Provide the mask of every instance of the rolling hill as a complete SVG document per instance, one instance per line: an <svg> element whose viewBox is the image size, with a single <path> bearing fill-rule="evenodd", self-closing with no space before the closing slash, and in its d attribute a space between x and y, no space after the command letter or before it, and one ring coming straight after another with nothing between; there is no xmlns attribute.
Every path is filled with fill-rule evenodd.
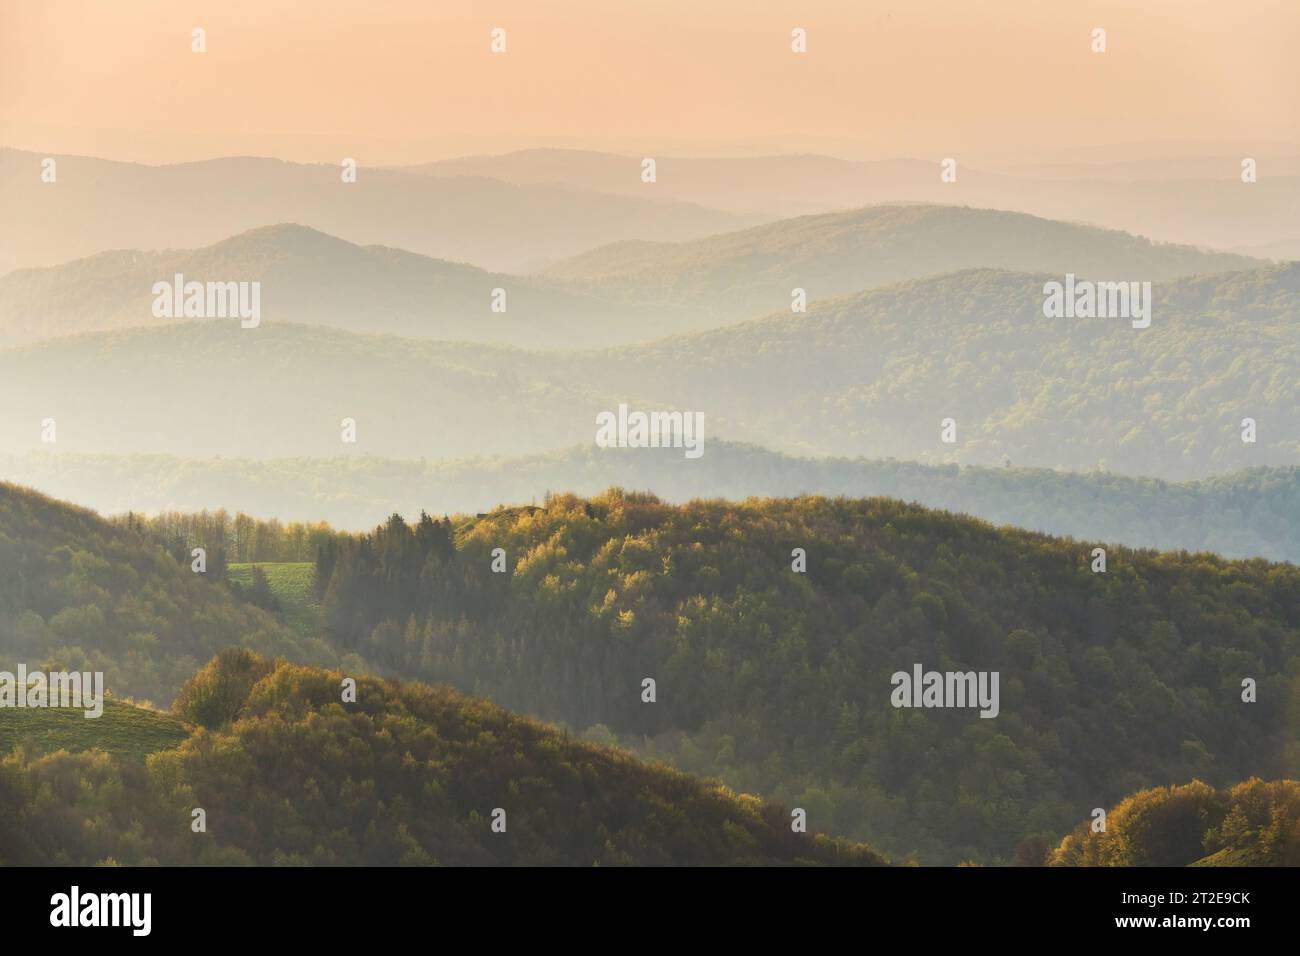
<svg viewBox="0 0 1300 956"><path fill-rule="evenodd" d="M480 865L880 865L883 859L865 847L817 834L792 832L788 809L640 762L627 753L572 740L561 732L452 691L361 678L355 703L340 703L341 673L263 660L245 652L226 652L198 673L183 690L180 711L191 716L215 713L195 703L220 695L226 717L151 757L147 772L101 752L0 756L0 779L7 811L0 815L0 864L35 865L153 864ZM206 830L191 830L192 808L204 809Z"/></svg>
<svg viewBox="0 0 1300 956"><path fill-rule="evenodd" d="M707 311L723 322L791 308L792 289L803 288L809 301L832 298L907 279L974 268L1065 274L1100 280L1140 279L1147 281L1243 269L1263 263L1241 256L1203 251L1187 246L1165 245L1125 233L996 210L934 205L896 205L806 216L682 243L618 242L552 265L542 273L569 288L621 302L651 303L667 308L691 307Z"/></svg>
<svg viewBox="0 0 1300 956"><path fill-rule="evenodd" d="M1256 466L1291 466L1300 460L1300 322L1300 264L1153 283L1151 327L1136 330L1126 318L1056 319L1044 317L1044 284L1056 277L977 270L922 279L814 305L806 315L779 314L723 329L554 363L567 378L630 403L670 400L678 408L704 411L715 435L799 454L898 457L929 463L1003 464L1106 470L1178 481ZM1257 423L1255 443L1242 442L1245 418ZM942 422L955 422L954 442L943 442Z"/></svg>
<svg viewBox="0 0 1300 956"><path fill-rule="evenodd" d="M1251 779L1220 791L1198 780L1183 786L1148 789L1132 795L1107 812L1105 831L1092 832L1091 820L1079 825L1046 858L1052 866L1300 866L1300 783L1294 780L1266 781Z"/></svg>
<svg viewBox="0 0 1300 956"><path fill-rule="evenodd" d="M87 720L80 711L57 709L40 710L0 708L0 758L20 745L32 753L53 753L59 750L74 752L97 750L113 755L139 758L174 747L189 736L191 729L174 715L112 699L104 701L104 711L100 717Z"/></svg>
<svg viewBox="0 0 1300 956"><path fill-rule="evenodd" d="M1004 465L1106 471L1180 481L1254 467L1293 466L1300 458L1300 400L1295 385L1300 359L1300 264L1155 283L1150 328L1134 329L1128 319L1051 319L1043 316L1043 284L1054 277L979 270L925 278L812 305L806 315L779 313L726 328L616 349L560 353L423 341L280 323L249 330L220 320L84 335L0 351L0 405L13 410L0 421L0 444L16 452L43 447L43 421L55 420L58 452L271 458L352 454L404 458L533 455L594 440L596 415L625 403L636 409L680 409L705 414L705 443L719 439L752 443L790 454L904 458L929 464ZM1256 420L1256 443L1242 443L1243 419ZM356 443L344 442L343 420L356 421ZM946 417L955 422L954 442L941 440Z"/></svg>
<svg viewBox="0 0 1300 956"><path fill-rule="evenodd" d="M1293 146L1277 145L1255 155L1262 175L1246 189L1240 179L1241 154L1228 150L1207 156L1203 144L1163 144L1156 154L1115 162L1072 152L1068 163L1007 164L959 155L957 181L941 182L938 156L857 161L816 154L716 157L657 156L656 195L714 206L738 213L777 216L813 214L883 203L946 203L1005 210L1135 232L1166 242L1192 243L1222 249L1293 241L1300 208L1300 162ZM525 186L579 188L626 196L642 196L646 187L639 180L641 156L558 149L535 149L497 155L464 157L405 167L404 172L442 177L484 176Z"/></svg>
<svg viewBox="0 0 1300 956"><path fill-rule="evenodd" d="M752 446L715 441L703 458L690 462L674 449L600 449L588 445L530 456L440 461L399 460L365 456L258 460L243 458L181 458L153 455L124 456L37 452L0 456L0 475L64 499L82 502L104 513L223 510L286 521L326 521L337 529L362 530L394 511L413 519L425 508L439 514L484 512L505 501L540 503L548 493L564 490L591 496L613 486L649 491L670 502L683 503L693 498L783 497L804 494L893 497L1044 533L1168 550L1213 551L1228 557L1256 557L1300 563L1300 468L1261 468L1189 482L1175 483L1096 472L1076 473L1034 468L925 465L890 460L797 458Z"/></svg>
<svg viewBox="0 0 1300 956"><path fill-rule="evenodd" d="M813 827L931 863L1012 862L1066 832L1094 806L1195 777L1217 786L1296 773L1295 667L1300 658L1300 570L1292 565L1108 547L1106 572L1093 571L1093 542L1043 537L883 499L758 499L669 505L647 495L553 496L541 507L501 509L448 522L390 520L365 539L335 538L317 559L318 641L300 637L135 530L6 486L0 500L0 562L16 571L0 591L0 656L106 670L110 690L167 700L175 669L201 651L245 646L343 661L341 674L225 653L178 692L175 717L205 729L176 743L186 727L111 707L95 740L81 727L5 723L31 752L4 760L3 785L23 809L0 842L10 860L151 862L862 862L878 858L844 845L789 843L787 813L731 796L445 691L380 682L366 672L443 682L566 727L592 744L611 744L807 811ZM914 667L999 674L1001 694L991 720L964 708L898 709L890 675ZM144 831L124 844L109 825L74 849L62 837L88 816L113 820L147 818ZM496 845L485 819L514 792L523 804L520 843ZM360 678L359 712L337 703L341 675ZM207 809L210 840L190 840L187 806ZM303 568L275 580L302 599ZM38 796L83 781L58 808ZM400 773L408 752L434 777ZM493 573L493 548L504 550L508 574ZM153 751L148 773L122 763ZM1255 681L1257 700L1242 700L1242 679ZM559 805L585 808L560 824ZM792 565L794 547L807 555L803 571ZM79 753L38 755L60 745ZM348 794L373 793L360 807Z"/></svg>
<svg viewBox="0 0 1300 956"><path fill-rule="evenodd" d="M41 269L21 269L0 277L0 345L20 344L80 332L167 324L152 314L153 284L182 274L187 280L259 282L262 322L295 322L364 332L542 348L587 348L626 344L696 331L790 307L792 288L804 288L810 300L833 297L931 273L979 267L1028 272L1053 271L1105 279L1132 276L1153 280L1246 268L1258 260L1186 247L1158 245L1131 235L992 210L916 205L879 207L793 219L677 245L629 240L601 247L559 264L538 277L511 276L383 246L359 246L294 223L257 228L197 250L118 250ZM491 310L495 289L506 291L506 311Z"/></svg>
<svg viewBox="0 0 1300 956"><path fill-rule="evenodd" d="M47 154L0 149L0 208L5 209L5 231L0 248L0 274L18 268L53 265L111 250L202 247L254 228L291 221L361 244L382 244L493 270L520 271L618 239L674 240L707 235L756 223L760 217L726 213L651 195L624 197L566 188L520 186L482 177L439 178L367 167L363 157L355 183L343 183L340 165L309 165L266 158L234 157L158 166L55 154L57 182L42 183L41 165Z"/></svg>
<svg viewBox="0 0 1300 956"><path fill-rule="evenodd" d="M40 446L40 422L48 416L56 421L56 449L93 452L165 451L186 456L389 454L407 456L494 452L510 448L532 453L583 440L597 404L579 381L572 384L551 380L539 353L475 346L462 346L283 323L242 330L237 322L215 320L74 336L0 351L0 402L14 401L18 417L0 420L0 442L16 448ZM356 443L343 442L343 419L357 422Z"/></svg>
<svg viewBox="0 0 1300 956"><path fill-rule="evenodd" d="M1222 787L1252 776L1284 777L1300 770L1295 706L1300 645L1300 567L1107 546L1105 572L1095 569L1094 542L1049 538L881 499L759 499L667 505L651 496L613 491L595 498L555 495L540 507L507 509L449 522L389 520L366 537L323 550L317 564L322 633L341 648L363 654L377 667L455 686L697 773L817 811L833 831L924 862L1011 861L1023 842L1041 833L1062 834L1092 810L1140 789L1199 778ZM915 669L999 674L1001 705L989 720L967 707L899 708L891 675ZM653 706L640 697L647 677L657 682Z"/></svg>
<svg viewBox="0 0 1300 956"><path fill-rule="evenodd" d="M220 581L192 572L188 556L183 562L143 536L103 520L97 514L0 482L0 637L0 662L25 663L31 668L103 672L106 692L113 697L155 701L165 706L200 663L227 646L247 647L297 660L332 663L339 659L335 650L321 641L298 634L271 615L236 599Z"/></svg>
<svg viewBox="0 0 1300 956"><path fill-rule="evenodd" d="M904 159L864 163L817 155L806 155L716 158L656 157L656 193L679 201L700 202L737 213L798 215L888 199L921 199L932 194L937 202L941 194L933 163ZM595 190L610 194L629 195L644 194L646 185L640 182L641 157L572 149L530 149L495 155L468 156L403 167L403 171L436 177L487 177L522 186L545 186Z"/></svg>
<svg viewBox="0 0 1300 956"><path fill-rule="evenodd" d="M202 249L106 252L57 266L16 270L0 278L0 345L22 344L81 332L164 325L176 320L153 316L153 285L160 280L171 284L176 273L195 281L260 282L260 318L263 323L293 322L422 338L498 343L543 348L623 344L701 327L690 310L660 309L604 302L586 294L554 289L540 282L380 246L359 246L292 223L252 230ZM494 289L506 290L505 312L491 310Z"/></svg>

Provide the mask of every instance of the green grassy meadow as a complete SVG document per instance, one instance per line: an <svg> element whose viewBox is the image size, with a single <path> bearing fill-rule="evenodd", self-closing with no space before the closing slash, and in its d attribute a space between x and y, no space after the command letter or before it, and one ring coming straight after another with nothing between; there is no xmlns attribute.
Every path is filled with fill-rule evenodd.
<svg viewBox="0 0 1300 956"><path fill-rule="evenodd" d="M313 587L314 566L312 562L260 562L256 565L266 573L268 585L281 604L285 622L296 631L310 637L315 631L319 607ZM253 563L235 563L228 566L228 580L246 588L252 584Z"/></svg>
<svg viewBox="0 0 1300 956"><path fill-rule="evenodd" d="M87 719L81 710L63 709L0 709L0 755L7 754L20 744L41 752L101 750L112 754L142 758L148 754L173 748L191 734L188 725L172 715L114 700L107 700L100 718Z"/></svg>

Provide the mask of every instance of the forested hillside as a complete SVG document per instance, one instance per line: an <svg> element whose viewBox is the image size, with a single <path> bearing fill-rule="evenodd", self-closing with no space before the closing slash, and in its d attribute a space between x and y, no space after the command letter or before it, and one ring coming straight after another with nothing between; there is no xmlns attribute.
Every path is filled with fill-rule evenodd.
<svg viewBox="0 0 1300 956"><path fill-rule="evenodd" d="M1081 824L1046 857L1049 864L1060 866L1300 866L1300 783L1294 780L1266 782L1254 778L1220 791L1198 780L1183 786L1156 788L1133 794L1108 811L1105 830L1094 832L1091 820Z"/></svg>
<svg viewBox="0 0 1300 956"><path fill-rule="evenodd" d="M0 657L105 672L110 693L168 701L198 656L241 645L305 659L344 661L350 675L389 673L454 685L512 709L561 723L590 742L622 744L649 758L805 809L817 828L932 863L1045 860L1045 845L1091 811L1141 789L1199 778L1223 787L1254 775L1281 778L1300 769L1296 673L1300 660L1300 569L1290 565L1108 547L1105 573L1095 573L1092 543L1043 537L892 501L812 498L666 504L649 495L613 491L590 500L563 494L534 506L406 523L396 516L367 537L341 535L321 526L279 526L213 515L108 521L7 485L0 496L0 562L11 571L0 591ZM998 672L1001 691L997 717L982 720L974 710L894 708L891 675L919 664L927 669ZM216 663L177 700L178 715L215 733L237 732L249 691L270 666L255 662L233 673ZM296 754L305 744L286 729L281 704L299 705L295 679L265 695L267 723L247 740L276 740L246 765L205 764L225 750L201 734L180 748L200 774L262 773L281 745ZM256 574L240 588L190 571L186 548L208 536L223 541L213 552L295 557L316 546L315 592L302 564L272 566L260 609ZM365 849L257 834L241 822L237 841L202 859L312 859L373 860ZM11 787L35 787L71 773L97 780L83 800L133 773L93 755L28 757L10 759ZM9 721L0 730L34 748L105 746L81 728ZM127 735L110 748L126 756L146 752L164 727L129 720L113 703L104 719ZM193 862L202 849L94 844L80 862L120 854ZM472 840L449 849L419 837L412 856L475 860L484 848ZM576 829L557 844L544 836L518 860L564 859ZM302 611L319 603L319 622L284 626L276 609ZM667 860L661 844L633 858ZM1254 681L1257 701L1243 701L1244 680ZM357 732L339 711L337 734ZM333 797L309 812L337 813ZM111 813L159 795L138 794ZM319 841L318 820L302 824Z"/></svg>
<svg viewBox="0 0 1300 956"><path fill-rule="evenodd" d="M1250 268L1263 264L1247 257L1155 242L1132 234L998 210L955 206L906 204L877 206L779 221L732 233L678 243L620 242L554 264L543 273L564 288L587 292L615 301L699 308L719 321L745 319L791 307L792 289L803 288L809 300L833 298L908 279L974 268L1076 275L1097 280L1141 279L1148 281Z"/></svg>
<svg viewBox="0 0 1300 956"><path fill-rule="evenodd" d="M1095 469L1179 481L1257 466L1294 466L1300 458L1300 399L1293 374L1300 361L1300 264L1155 284L1152 326L1135 330L1127 319L1048 319L1042 314L1044 277L988 271L952 273L813 305L806 315L779 315L644 346L593 352L545 352L421 341L281 323L243 330L236 322L211 321L86 335L0 351L0 402L17 411L0 421L0 440L13 451L41 448L45 419L58 423L57 451L251 457L370 455L407 458L537 454L594 440L596 415L627 403L639 410L675 408L705 415L705 458L711 440L744 440L787 453L905 458L922 462ZM1242 442L1243 420L1256 422L1256 442ZM356 422L356 442L344 442L344 420ZM953 418L953 442L943 441L942 422Z"/></svg>
<svg viewBox="0 0 1300 956"><path fill-rule="evenodd" d="M1199 777L1223 786L1254 774L1274 777L1296 772L1295 675L1300 656L1300 569L1290 565L1110 548L1105 573L1093 573L1092 543L1041 537L889 501L810 498L669 506L650 496L613 492L592 500L557 495L540 508L508 509L454 522L424 518L412 527L395 517L369 537L323 550L318 566L323 634L377 665L488 696L504 706L563 722L597 740L617 739L693 772L719 776L737 788L817 807L834 831L931 862L1011 860L1020 842L1038 833L1062 833L1085 813L1140 788ZM961 710L899 710L890 705L891 674L920 663L927 669L1000 672L1002 704L994 720ZM1257 682L1258 702L1242 701L1246 678ZM791 569L796 547L806 552L806 574ZM642 700L644 679L656 680L657 701Z"/></svg>
<svg viewBox="0 0 1300 956"><path fill-rule="evenodd" d="M803 288L809 300L824 300L923 275L977 267L1111 279L1136 277L1151 281L1263 265L1247 257L1161 244L1123 233L994 210L904 204L797 218L677 245L631 240L596 249L533 277L495 272L381 245L358 245L293 222L263 226L197 249L119 249L43 268L22 269L0 276L0 345L22 344L81 332L161 325L174 320L153 315L154 284L181 275L188 281L259 282L260 321L289 322L417 338L496 343L529 348L582 349L642 342L790 309L793 288Z"/></svg>
<svg viewBox="0 0 1300 956"><path fill-rule="evenodd" d="M539 451L553 449L556 428L572 443L590 436L595 403L581 382L551 383L535 353L482 346L460 346L283 323L242 330L237 322L191 320L167 326L82 335L0 351L0 397L28 414L0 419L0 436L12 449L40 447L40 421L48 415L58 423L57 451L124 453L148 451L208 457L387 453L407 458L457 449ZM491 366L529 358L536 367L521 374ZM341 422L348 417L357 423L357 444L343 443Z"/></svg>
<svg viewBox="0 0 1300 956"><path fill-rule="evenodd" d="M569 739L558 731L449 690L360 678L355 702L341 702L342 673L265 660L243 651L220 654L186 685L177 704L178 714L202 728L176 747L156 752L146 762L94 752L0 753L0 864L93 864L531 865L881 864L882 858L865 847L811 832L795 833L788 808L724 790L671 770L644 765L626 753ZM204 810L205 832L192 830L194 809Z"/></svg>
<svg viewBox="0 0 1300 956"><path fill-rule="evenodd" d="M333 662L339 657L325 642L300 636L271 615L235 598L221 579L214 554L213 574L194 574L188 557L178 560L150 538L108 522L93 513L5 483L0 485L0 667L11 671L18 661L32 668L103 672L106 689L113 697L149 700L165 705L200 664L227 646L245 647L302 661Z"/></svg>
<svg viewBox="0 0 1300 956"><path fill-rule="evenodd" d="M178 458L167 456L104 456L38 452L0 456L0 474L108 514L211 511L215 525L201 530L206 541L231 540L233 561L312 561L319 520L347 530L370 529L378 516L398 512L413 519L423 509L449 514L486 512L501 502L539 502L552 490L594 495L613 486L654 491L661 499L679 503L695 498L781 497L802 494L891 497L1042 532L1165 550L1211 550L1228 557L1259 557L1300 563L1300 467L1255 469L1194 481L1176 483L1097 472L1081 473L1019 467L933 466L889 460L796 458L749 445L715 441L701 460L685 460L677 449L602 449L584 445L558 452L513 458L413 461L358 456L309 459ZM260 528L295 536L289 548L251 537ZM266 519L238 527L238 512Z"/></svg>
<svg viewBox="0 0 1300 956"><path fill-rule="evenodd" d="M797 453L903 457L927 463L1012 464L1087 470L1097 468L1169 480L1196 478L1259 465L1294 465L1300 458L1300 398L1295 371L1300 364L1300 263L1257 270L1154 283L1151 327L1137 330L1124 318L1054 319L1043 316L1044 282L1061 276L1027 276L980 270L932 277L811 306L807 315L780 315L643 347L602 352L602 359L556 362L596 392L646 398L670 396L678 407L705 411L715 435ZM1245 418L1256 422L1256 442L1242 442ZM942 441L941 424L950 417L955 427L954 442Z"/></svg>

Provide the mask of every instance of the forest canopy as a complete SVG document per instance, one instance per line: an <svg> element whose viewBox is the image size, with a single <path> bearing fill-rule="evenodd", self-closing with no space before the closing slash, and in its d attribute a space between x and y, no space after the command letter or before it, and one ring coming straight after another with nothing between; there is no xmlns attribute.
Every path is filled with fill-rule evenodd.
<svg viewBox="0 0 1300 956"><path fill-rule="evenodd" d="M0 864L327 865L881 865L884 859L864 846L793 828L790 809L640 762L628 753L571 739L560 731L446 689L359 677L353 704L341 700L342 673L269 660L232 648L210 662L181 690L176 712L199 725L187 740L139 761L95 751L38 755L22 748L0 755ZM195 809L203 810L203 831L194 830Z"/></svg>
<svg viewBox="0 0 1300 956"><path fill-rule="evenodd" d="M1296 676L1300 671L1300 567L1110 547L1105 572L1095 572L1094 544L1031 534L883 499L762 499L668 505L651 496L613 490L599 497L553 496L543 506L506 509L456 521L425 516L412 525L395 515L369 535L326 543L317 562L321 633L334 645L392 671L452 685L696 772L720 777L732 786L821 807L838 831L900 855L915 851L928 861L1010 860L1021 840L1037 832L1064 832L1086 810L1147 786L1198 777L1223 785L1254 775L1280 776L1297 771ZM1000 672L1003 710L995 721L949 710L899 711L890 705L890 674L918 663L941 670ZM656 679L659 698L648 707L639 695L645 677ZM796 548L806 553L806 574L791 569ZM1256 702L1242 700L1246 678L1257 686Z"/></svg>

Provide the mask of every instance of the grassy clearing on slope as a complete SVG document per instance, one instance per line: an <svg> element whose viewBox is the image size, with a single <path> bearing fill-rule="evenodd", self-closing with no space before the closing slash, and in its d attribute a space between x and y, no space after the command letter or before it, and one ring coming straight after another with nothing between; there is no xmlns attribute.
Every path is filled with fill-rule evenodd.
<svg viewBox="0 0 1300 956"><path fill-rule="evenodd" d="M254 566L261 568L266 574L269 587L281 604L285 622L300 634L311 636L315 631L319 606L314 590L314 562L294 562L272 563L260 562L255 565L251 563L239 563L228 565L228 580L246 588L251 585Z"/></svg>
<svg viewBox="0 0 1300 956"><path fill-rule="evenodd" d="M186 724L171 715L109 699L100 718L87 719L80 709L0 709L0 754L9 753L20 743L47 754L62 749L75 752L96 749L119 755L137 757L172 748L188 737L190 732Z"/></svg>

